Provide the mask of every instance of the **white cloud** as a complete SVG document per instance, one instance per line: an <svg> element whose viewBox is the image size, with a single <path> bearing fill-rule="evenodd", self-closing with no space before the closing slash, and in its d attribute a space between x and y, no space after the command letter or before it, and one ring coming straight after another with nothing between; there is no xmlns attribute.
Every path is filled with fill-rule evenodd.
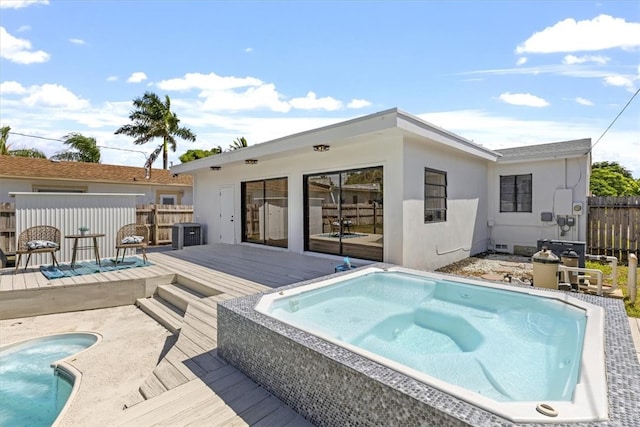
<svg viewBox="0 0 640 427"><path fill-rule="evenodd" d="M550 104L544 99L528 93L513 93L507 92L500 95L499 98L502 101L508 104L521 106L538 107L545 107Z"/></svg>
<svg viewBox="0 0 640 427"><path fill-rule="evenodd" d="M291 110L291 105L281 99L281 95L277 92L274 84L265 84L255 87L250 87L243 92L239 92L231 90L204 90L198 96L203 99L202 108L208 111L231 111L235 112L240 111L255 110L265 108L272 111L285 113Z"/></svg>
<svg viewBox="0 0 640 427"><path fill-rule="evenodd" d="M576 97L575 100L575 102L581 105L588 106L593 106L594 104L593 102L585 98L580 97Z"/></svg>
<svg viewBox="0 0 640 427"><path fill-rule="evenodd" d="M244 51L248 53L249 53L253 52L253 48L249 47L244 50Z"/></svg>
<svg viewBox="0 0 640 427"><path fill-rule="evenodd" d="M347 108L352 109L358 109L367 107L372 105L373 104L369 101L364 99L353 99L347 104Z"/></svg>
<svg viewBox="0 0 640 427"><path fill-rule="evenodd" d="M519 57L516 63L517 67L518 66L522 65L526 63L528 59L525 57Z"/></svg>
<svg viewBox="0 0 640 427"><path fill-rule="evenodd" d="M7 8L18 9L30 6L39 4L44 5L48 5L50 0L2 0L0 3L0 8Z"/></svg>
<svg viewBox="0 0 640 427"><path fill-rule="evenodd" d="M630 76L620 75L611 75L604 78L604 84L608 86L624 87L632 91L634 90L634 78Z"/></svg>
<svg viewBox="0 0 640 427"><path fill-rule="evenodd" d="M23 94L28 91L18 82L14 81L6 81L1 83L0 84L0 94Z"/></svg>
<svg viewBox="0 0 640 427"><path fill-rule="evenodd" d="M109 76L105 79L109 82L117 81L118 80L118 76L112 75L110 76Z"/></svg>
<svg viewBox="0 0 640 427"><path fill-rule="evenodd" d="M17 32L27 32L31 30L31 27L28 25L21 25L17 30Z"/></svg>
<svg viewBox="0 0 640 427"><path fill-rule="evenodd" d="M213 73L208 74L194 73L188 73L182 78L178 78L160 81L156 84L160 89L182 91L194 89L207 90L211 91L233 89L247 87L257 87L265 84L260 79L249 77L242 78L230 76L231 77L223 77Z"/></svg>
<svg viewBox="0 0 640 427"><path fill-rule="evenodd" d="M342 102L334 98L330 97L317 98L316 93L309 91L305 97L294 98L289 101L290 104L293 108L303 110L316 110L335 111L342 108Z"/></svg>
<svg viewBox="0 0 640 427"><path fill-rule="evenodd" d="M70 38L69 41L70 43L80 45L84 45L87 43L84 40L76 38Z"/></svg>
<svg viewBox="0 0 640 427"><path fill-rule="evenodd" d="M605 56L589 55L585 55L580 57L573 55L566 55L563 59L563 63L571 65L572 64L580 64L588 62L592 62L603 65L607 63L611 58Z"/></svg>
<svg viewBox="0 0 640 427"><path fill-rule="evenodd" d="M135 72L131 74L127 80L127 83L139 83L147 79L146 73L142 72Z"/></svg>
<svg viewBox="0 0 640 427"><path fill-rule="evenodd" d="M534 34L523 43L517 46L516 50L517 54L526 53L548 53L586 51L595 51L616 48L628 49L640 47L640 22L627 22L622 18L615 18L608 15L600 15L591 20L576 21L572 18L568 18L554 25Z"/></svg>
<svg viewBox="0 0 640 427"><path fill-rule="evenodd" d="M56 84L45 84L40 86L33 86L28 89L29 95L22 100L28 107L51 107L71 109L74 110L89 107L89 102L78 97L66 88Z"/></svg>
<svg viewBox="0 0 640 427"><path fill-rule="evenodd" d="M36 51L32 51L31 41L15 37L8 33L4 27L0 27L0 57L16 63L23 64L39 63L49 61L50 55L42 50Z"/></svg>

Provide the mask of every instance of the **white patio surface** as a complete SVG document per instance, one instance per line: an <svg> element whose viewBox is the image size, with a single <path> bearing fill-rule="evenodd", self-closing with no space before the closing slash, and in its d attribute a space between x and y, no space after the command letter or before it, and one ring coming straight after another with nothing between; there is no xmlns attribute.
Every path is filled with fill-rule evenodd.
<svg viewBox="0 0 640 427"><path fill-rule="evenodd" d="M3 296L18 291L53 292L57 289L77 288L80 300L92 285L104 289L113 289L129 280L146 280L150 283L160 284L177 275L184 278L205 283L215 291L216 295L193 304L185 313L185 323L177 338L168 338L171 334L163 328L140 337L140 346L144 345L144 357L131 350L131 336L121 337L115 330L132 327L130 323L146 324L150 319L132 306L53 315L0 320L0 345L49 333L91 329L105 335L105 344L79 355L77 363L87 378L82 380L80 391L60 425L86 425L87 419L98 425L307 425L305 420L275 397L218 357L216 351L216 301L250 294L332 273L342 258L304 255L250 245L207 245L190 247L177 251L148 253L152 266L48 281L35 266L14 275L12 269L0 270L0 304ZM123 375L129 375L137 381L146 377L141 388L147 387L152 396L146 400L139 395L136 385L129 381L127 390L121 381L113 381ZM636 351L640 361L640 319L629 318ZM98 318L113 319L108 330L100 331L106 321L94 320L84 323L78 319L95 312ZM119 324L123 309L132 311ZM112 363L112 357L123 357L122 363ZM56 324L57 315L66 320ZM148 324L139 330L148 332ZM148 364L140 367L141 360ZM130 372L134 365L137 372ZM156 366L146 366L158 362Z"/></svg>

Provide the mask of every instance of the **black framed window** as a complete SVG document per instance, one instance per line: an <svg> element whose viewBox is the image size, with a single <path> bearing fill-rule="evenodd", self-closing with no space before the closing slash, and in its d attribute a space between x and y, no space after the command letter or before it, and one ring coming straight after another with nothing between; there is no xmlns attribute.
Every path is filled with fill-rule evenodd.
<svg viewBox="0 0 640 427"><path fill-rule="evenodd" d="M280 247L288 247L288 183L287 178L278 178L265 180L241 182L242 202L242 241Z"/></svg>
<svg viewBox="0 0 640 427"><path fill-rule="evenodd" d="M424 223L438 222L442 222L446 221L447 215L447 176L446 172L425 168L424 175Z"/></svg>
<svg viewBox="0 0 640 427"><path fill-rule="evenodd" d="M514 175L500 176L500 212L532 212L532 174L526 174L522 175Z"/></svg>

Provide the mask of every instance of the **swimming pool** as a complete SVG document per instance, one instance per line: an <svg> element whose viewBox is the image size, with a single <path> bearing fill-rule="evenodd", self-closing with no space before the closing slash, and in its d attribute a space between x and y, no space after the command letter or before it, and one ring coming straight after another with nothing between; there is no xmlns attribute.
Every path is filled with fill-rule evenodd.
<svg viewBox="0 0 640 427"><path fill-rule="evenodd" d="M553 293L475 281L463 281L446 276L394 267L388 271L378 268L368 268L338 277L265 295L255 304L256 311L297 328L304 333L291 333L295 340L306 340L304 332L313 335L514 422L549 422L605 420L608 416L607 390L604 359L604 314L602 309L562 293ZM374 389L376 384L355 385L355 381L368 381L365 375L350 379L350 388ZM365 366L363 362L344 353L349 363ZM225 356L226 335L221 340L219 327L219 346ZM343 368L339 365L327 365L327 371ZM379 370L367 365L362 371ZM330 352L344 354L339 350L331 348ZM342 377L352 376L349 369ZM380 375L391 376L382 370Z"/></svg>
<svg viewBox="0 0 640 427"><path fill-rule="evenodd" d="M90 347L99 340L99 336L92 333L67 333L42 337L13 344L0 348L0 418L0 426L28 425L33 427L42 426L51 426L65 407L78 383L79 375L72 367L64 362L65 359Z"/></svg>

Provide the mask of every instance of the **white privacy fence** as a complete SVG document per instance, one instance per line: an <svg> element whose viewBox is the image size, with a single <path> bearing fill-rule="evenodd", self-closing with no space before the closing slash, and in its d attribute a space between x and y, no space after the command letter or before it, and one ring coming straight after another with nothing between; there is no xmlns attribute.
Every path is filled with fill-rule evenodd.
<svg viewBox="0 0 640 427"><path fill-rule="evenodd" d="M117 231L121 226L136 222L136 198L145 194L97 193L46 193L14 192L8 194L15 198L15 222L16 240L22 231L33 226L48 225L58 228L61 233L61 250L55 253L59 262L71 262L73 239L65 238L66 236L80 233L79 228L84 226L89 229L88 233L100 233L105 235L97 239L101 258L115 257L115 240ZM51 254L34 254L30 265L42 264L51 262ZM93 259L93 250L78 250L77 260ZM91 239L80 239L79 246L91 244Z"/></svg>

